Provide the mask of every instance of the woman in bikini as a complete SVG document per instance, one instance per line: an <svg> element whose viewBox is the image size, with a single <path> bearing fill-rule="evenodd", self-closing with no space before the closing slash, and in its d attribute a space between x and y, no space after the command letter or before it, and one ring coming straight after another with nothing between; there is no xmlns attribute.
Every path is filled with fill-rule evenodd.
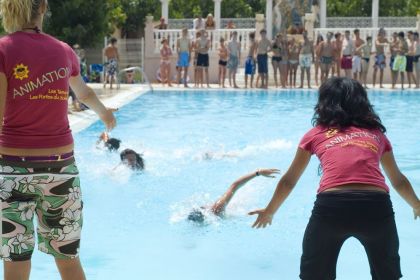
<svg viewBox="0 0 420 280"><path fill-rule="evenodd" d="M278 82L277 73L279 73L279 80L281 80L280 71L280 63L282 59L280 52L281 52L281 46L282 36L279 32L276 36L275 40L273 41L272 48L272 64L274 72L274 78L276 89L278 86Z"/></svg>
<svg viewBox="0 0 420 280"><path fill-rule="evenodd" d="M320 61L320 57L319 53L321 44L324 40L322 35L320 34L318 34L315 46L315 66L315 82L317 87L319 85Z"/></svg>
<svg viewBox="0 0 420 280"><path fill-rule="evenodd" d="M164 38L162 40L162 46L160 52L161 57L160 66L160 73L162 85L165 85L166 82L169 87L172 87L171 80L171 61L172 51L169 46L168 43L168 39Z"/></svg>
<svg viewBox="0 0 420 280"><path fill-rule="evenodd" d="M296 44L296 41L294 37L292 37L289 47L289 83L290 87L296 87L296 76L299 63L299 58L300 48L298 44Z"/></svg>

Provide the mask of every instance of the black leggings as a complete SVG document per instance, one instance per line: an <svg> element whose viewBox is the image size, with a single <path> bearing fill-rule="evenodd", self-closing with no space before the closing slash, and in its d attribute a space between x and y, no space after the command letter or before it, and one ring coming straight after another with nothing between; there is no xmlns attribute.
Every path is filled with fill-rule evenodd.
<svg viewBox="0 0 420 280"><path fill-rule="evenodd" d="M336 266L339 253L342 246L346 239L353 237L359 240L364 247L368 257L372 279L377 280L396 280L401 278L400 261L398 252L399 242L392 205L388 194L374 191L336 191L332 192L325 192L318 195L312 213L311 217L306 229L303 241L303 253L301 259L301 269L300 278L306 280L331 280L336 279Z"/></svg>

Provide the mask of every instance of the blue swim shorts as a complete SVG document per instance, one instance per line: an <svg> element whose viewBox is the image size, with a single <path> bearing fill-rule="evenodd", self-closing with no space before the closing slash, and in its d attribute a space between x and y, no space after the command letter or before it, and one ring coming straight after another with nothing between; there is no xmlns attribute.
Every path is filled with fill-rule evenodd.
<svg viewBox="0 0 420 280"><path fill-rule="evenodd" d="M177 63L177 66L180 67L189 67L189 53L187 52L181 52L180 51L179 56Z"/></svg>
<svg viewBox="0 0 420 280"><path fill-rule="evenodd" d="M252 56L248 56L245 62L245 75L254 75L256 70L256 66L255 61Z"/></svg>

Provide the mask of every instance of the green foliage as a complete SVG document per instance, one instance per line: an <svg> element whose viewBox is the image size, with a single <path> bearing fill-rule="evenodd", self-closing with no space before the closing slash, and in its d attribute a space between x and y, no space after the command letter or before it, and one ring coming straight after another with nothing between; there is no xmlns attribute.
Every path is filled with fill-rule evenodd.
<svg viewBox="0 0 420 280"><path fill-rule="evenodd" d="M330 17L370 17L372 12L372 0L327 0L327 15ZM379 0L379 16L385 17L400 16L416 16L417 13L420 6L420 0L406 0L402 1L390 0Z"/></svg>
<svg viewBox="0 0 420 280"><path fill-rule="evenodd" d="M45 28L46 32L70 44L71 45L76 43L84 47L95 46L102 41L109 28L107 4L106 1L88 0L73 0L69 1L55 0L49 0L49 4L52 16L46 20Z"/></svg>

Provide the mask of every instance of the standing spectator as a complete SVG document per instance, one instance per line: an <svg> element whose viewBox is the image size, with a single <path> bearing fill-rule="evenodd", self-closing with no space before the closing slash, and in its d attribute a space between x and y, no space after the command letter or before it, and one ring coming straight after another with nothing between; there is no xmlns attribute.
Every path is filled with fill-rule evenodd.
<svg viewBox="0 0 420 280"><path fill-rule="evenodd" d="M367 84L367 78L369 67L370 57L372 53L372 38L373 37L369 36L366 39L366 43L359 47L358 49L361 53L362 65L362 69L361 82L367 90Z"/></svg>
<svg viewBox="0 0 420 280"><path fill-rule="evenodd" d="M178 69L178 75L177 79L178 83L181 83L181 74L184 69L184 77L183 81L184 83L184 87L188 87L187 82L188 69L191 55L191 51L192 47L191 45L191 41L188 37L188 30L189 29L185 28L182 31L182 37L177 40L177 48L176 46L178 57L177 67Z"/></svg>
<svg viewBox="0 0 420 280"><path fill-rule="evenodd" d="M279 63L280 65L280 76L282 87L282 88L286 88L287 87L287 83L289 70L289 44L287 34L283 34L280 47L280 53L281 59Z"/></svg>
<svg viewBox="0 0 420 280"><path fill-rule="evenodd" d="M408 51L408 46L407 42L404 37L404 32L399 32L398 35L398 43L396 51L396 55L393 66L393 70L400 73L401 79L401 89L404 89L404 72L406 71L407 65L407 60L406 56ZM395 85L397 82L398 78L398 74L395 74L395 79L393 83Z"/></svg>
<svg viewBox="0 0 420 280"><path fill-rule="evenodd" d="M419 88L420 82L420 43L419 34L418 32L414 32L413 36L415 48L414 64L414 68L416 73L416 88Z"/></svg>
<svg viewBox="0 0 420 280"><path fill-rule="evenodd" d="M232 79L233 81L233 87L235 88L239 88L236 82L236 78L237 70L241 56L241 44L237 39L238 34L236 30L232 33L232 37L231 40L228 44L228 49L229 57L227 67L229 70L229 84L231 88L232 86Z"/></svg>
<svg viewBox="0 0 420 280"><path fill-rule="evenodd" d="M234 20L229 20L225 28L228 29L236 29L236 27L233 21Z"/></svg>
<svg viewBox="0 0 420 280"><path fill-rule="evenodd" d="M166 82L170 88L171 86L172 88L171 81L171 63L172 51L168 43L168 39L164 38L163 40L162 38L162 46L160 52L161 57L160 66L160 75L162 84L165 85Z"/></svg>
<svg viewBox="0 0 420 280"><path fill-rule="evenodd" d="M0 38L0 114L2 122L0 133L0 175L2 182L0 195L1 205L0 211L2 227L0 234L2 253L4 279L29 279L31 267L31 259L37 238L39 250L53 257L62 279L86 280L79 256L83 219L83 205L79 174L74 155L74 142L67 115L69 86L73 89L78 99L90 107L104 123L107 130L112 130L116 124L112 111L104 106L91 88L86 85L80 74L80 66L77 56L70 46L49 35L42 32L43 20L48 10L47 1L19 0L1 0L0 11L3 27L10 34ZM29 92L21 89L29 84L34 85ZM35 228L33 218L37 219ZM61 278L49 275L54 279Z"/></svg>
<svg viewBox="0 0 420 280"><path fill-rule="evenodd" d="M205 29L208 30L213 30L217 27L216 26L213 15L210 12L207 16L205 23Z"/></svg>
<svg viewBox="0 0 420 280"><path fill-rule="evenodd" d="M391 54L390 63L391 72L392 82L392 89L395 89L395 82L397 78L398 72L394 70L394 66L395 58L397 55L398 48L399 44L398 33L396 32L395 31L392 35L392 40L390 44L390 50Z"/></svg>
<svg viewBox="0 0 420 280"><path fill-rule="evenodd" d="M384 87L383 86L383 78L384 70L386 67L386 65L385 46L387 46L389 42L388 41L385 37L386 34L384 29L382 28L381 28L378 33L375 43L376 52L374 64L373 81L373 86L374 88L376 83L376 79L378 68L380 71L380 88ZM392 69L392 65L394 57L392 47L391 48L391 71L393 72ZM391 72L392 76L393 78L393 73L392 74Z"/></svg>
<svg viewBox="0 0 420 280"><path fill-rule="evenodd" d="M408 51L406 56L407 64L406 69L408 82L409 86L407 87L411 88L411 82L412 80L415 87L417 83L416 78L413 71L414 69L414 59L416 52L416 47L414 38L412 30L407 33L408 35Z"/></svg>
<svg viewBox="0 0 420 280"><path fill-rule="evenodd" d="M334 62L332 68L332 73L333 77L335 75L338 77L342 76L341 75L341 64L342 48L343 44L342 35L340 32L338 32L334 34L335 40L333 43L334 49Z"/></svg>
<svg viewBox="0 0 420 280"><path fill-rule="evenodd" d="M296 41L294 37L290 40L289 49L289 73L290 83L289 81L290 87L296 88L296 79L297 71L299 63L300 46L296 43Z"/></svg>
<svg viewBox="0 0 420 280"><path fill-rule="evenodd" d="M256 65L255 58L258 45L256 41L255 40L255 32L251 32L249 35L249 41L250 39L248 54L247 58L245 62L245 88L249 87L248 86L248 76L252 76L250 78L250 88L253 88L253 83L256 67Z"/></svg>
<svg viewBox="0 0 420 280"><path fill-rule="evenodd" d="M201 36L199 40L198 41L198 48L197 65L199 73L199 77L201 77L201 87L203 87L203 76L205 76L208 89L209 87L210 89L209 80L209 75L208 71L209 65L209 57L208 53L210 46L210 42L207 37L207 33L203 28L201 31Z"/></svg>
<svg viewBox="0 0 420 280"><path fill-rule="evenodd" d="M308 37L307 31L303 31L303 43L301 44L300 51L299 62L301 70L301 83L300 88L303 88L304 82L304 75L306 71L307 78L308 88L311 88L310 82L311 76L310 77L310 72L312 61L314 61L314 51L313 42L310 41Z"/></svg>
<svg viewBox="0 0 420 280"><path fill-rule="evenodd" d="M320 54L320 50L321 44L324 40L322 35L320 34L318 34L315 46L315 51L314 49L315 55L315 66L315 82L316 86L319 86L319 75L318 75L321 64L320 62L321 58L319 54Z"/></svg>
<svg viewBox="0 0 420 280"><path fill-rule="evenodd" d="M196 15L196 17L193 21L193 29L196 30L200 30L205 29L205 23L201 15Z"/></svg>
<svg viewBox="0 0 420 280"><path fill-rule="evenodd" d="M275 86L276 88L279 86L278 82L277 73L279 73L279 79L281 83L280 64L280 63L282 59L281 55L282 39L282 34L278 33L275 38L275 39L272 44L272 63L274 75Z"/></svg>
<svg viewBox="0 0 420 280"><path fill-rule="evenodd" d="M225 45L225 40L224 38L220 38L219 57L219 86L223 88L225 88L225 84L226 70L228 55L228 51Z"/></svg>
<svg viewBox="0 0 420 280"><path fill-rule="evenodd" d="M318 56L320 57L321 71L321 83L323 83L327 80L331 67L333 67L334 59L334 54L335 50L334 46L331 41L333 34L332 32L328 32L327 35L327 41L322 42L320 45L318 52Z"/></svg>
<svg viewBox="0 0 420 280"><path fill-rule="evenodd" d="M258 43L257 50L258 73L261 79L261 88L268 88L268 52L271 51L272 47L271 42L266 38L267 33L265 29L262 29L260 32L261 38Z"/></svg>
<svg viewBox="0 0 420 280"><path fill-rule="evenodd" d="M165 23L165 18L163 17L160 18L160 23L154 27L156 28L154 29L164 30L168 29L168 26L166 22Z"/></svg>
<svg viewBox="0 0 420 280"><path fill-rule="evenodd" d="M106 66L106 70L104 84L104 89L109 81L110 85L110 89L112 89L113 82L116 81L116 77L118 69L119 54L118 49L116 46L117 42L117 39L112 37L109 44L104 50L104 56L106 60L105 64Z"/></svg>
<svg viewBox="0 0 420 280"><path fill-rule="evenodd" d="M196 39L193 41L192 46L194 54L193 62L194 72L194 87L198 87L199 85L200 79L202 79L202 77L199 77L199 70L197 66L197 61L199 49L199 42L201 38L201 31L197 31L195 35L196 35Z"/></svg>
<svg viewBox="0 0 420 280"><path fill-rule="evenodd" d="M354 30L355 39L354 43L355 47L354 55L352 61L352 66L353 78L358 81L361 82L362 67L361 54L361 49L358 48L363 45L365 43L363 39L360 38L360 32L359 28Z"/></svg>
<svg viewBox="0 0 420 280"><path fill-rule="evenodd" d="M352 59L354 52L354 43L350 36L350 31L346 30L345 32L345 36L343 42L342 50L341 67L345 72L345 76L348 78L352 78Z"/></svg>

